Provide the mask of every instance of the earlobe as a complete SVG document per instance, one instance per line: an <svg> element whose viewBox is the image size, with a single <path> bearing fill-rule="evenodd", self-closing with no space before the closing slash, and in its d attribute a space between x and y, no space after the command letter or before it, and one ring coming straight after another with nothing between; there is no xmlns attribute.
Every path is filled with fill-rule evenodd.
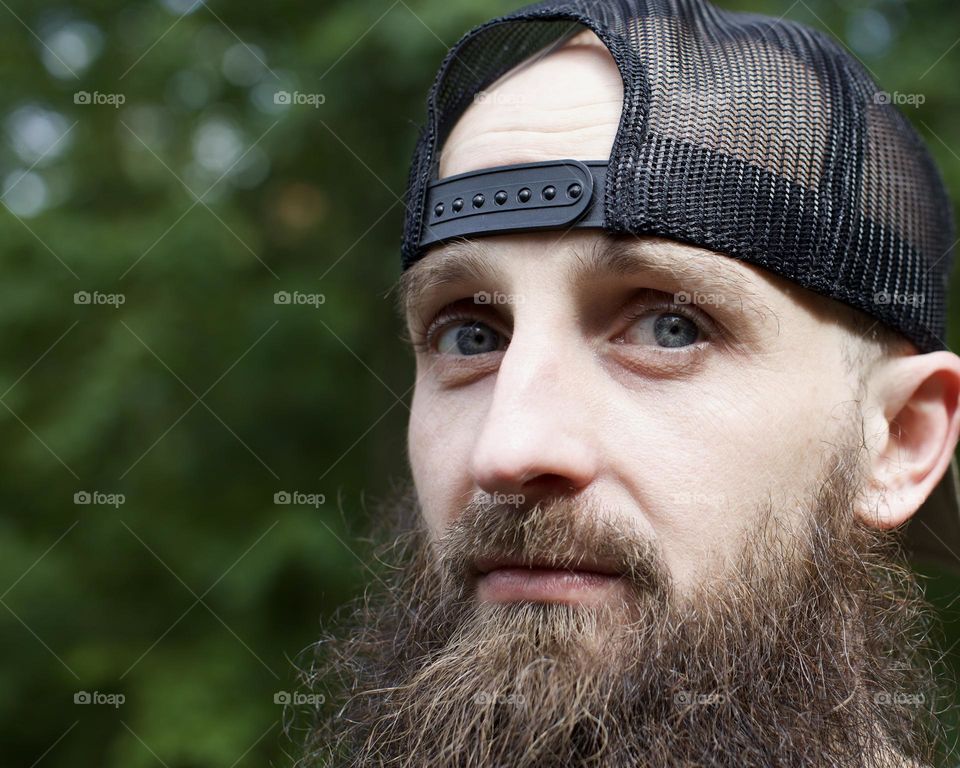
<svg viewBox="0 0 960 768"><path fill-rule="evenodd" d="M871 399L878 411L876 427L879 434L875 447L870 453L870 465L862 504L856 514L867 524L880 529L895 528L909 520L931 493L948 469L960 431L960 357L948 350L894 358L877 367L870 383Z"/></svg>

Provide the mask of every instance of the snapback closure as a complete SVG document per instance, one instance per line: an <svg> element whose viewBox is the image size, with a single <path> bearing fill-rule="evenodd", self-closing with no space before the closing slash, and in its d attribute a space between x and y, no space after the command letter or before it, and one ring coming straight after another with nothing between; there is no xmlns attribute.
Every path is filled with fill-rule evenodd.
<svg viewBox="0 0 960 768"><path fill-rule="evenodd" d="M560 160L495 167L461 174L430 182L427 190L421 247L459 237L575 227L603 227L603 190L608 161L583 161L564 159Z"/></svg>

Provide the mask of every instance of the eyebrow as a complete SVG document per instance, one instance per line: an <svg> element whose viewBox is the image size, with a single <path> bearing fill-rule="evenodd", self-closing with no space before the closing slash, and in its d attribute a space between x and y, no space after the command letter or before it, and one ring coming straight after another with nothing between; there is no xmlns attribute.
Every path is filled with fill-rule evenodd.
<svg viewBox="0 0 960 768"><path fill-rule="evenodd" d="M490 282L495 279L497 271L490 263L488 248L478 241L461 239L448 242L413 265L401 275L398 286L400 312L405 313L421 305L425 295L445 285L474 282L481 283Z"/></svg>
<svg viewBox="0 0 960 768"><path fill-rule="evenodd" d="M599 238L584 252L576 252L576 258L568 268L567 278L574 284L598 280L609 276L622 277L645 275L661 278L686 289L722 294L727 299L734 297L761 305L765 301L756 288L752 287L749 275L737 269L733 257L705 250L696 246L677 247L660 238L644 239L621 236Z"/></svg>
<svg viewBox="0 0 960 768"><path fill-rule="evenodd" d="M670 248L663 240L605 236L597 239L589 248L575 250L573 259L567 267L567 279L575 284L607 278L649 275L668 280L687 289L718 294L766 307L764 299L752 285L749 276L739 271L730 262L733 257L707 251ZM441 287L453 284L494 282L498 272L491 262L489 247L480 241L460 239L449 242L403 272L399 282L400 311L404 313L419 306L426 295Z"/></svg>

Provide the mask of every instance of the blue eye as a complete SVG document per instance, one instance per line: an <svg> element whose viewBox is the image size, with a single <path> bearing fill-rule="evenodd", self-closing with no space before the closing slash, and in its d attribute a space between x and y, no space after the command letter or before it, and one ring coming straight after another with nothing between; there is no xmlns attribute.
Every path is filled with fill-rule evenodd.
<svg viewBox="0 0 960 768"><path fill-rule="evenodd" d="M702 336L701 329L695 321L683 314L672 312L655 312L642 315L630 326L625 335L626 342L643 345L653 344L661 347L672 348L688 346L700 340Z"/></svg>
<svg viewBox="0 0 960 768"><path fill-rule="evenodd" d="M437 347L439 353L446 354L474 355L497 351L503 347L503 337L483 321L472 321L453 324L441 333L438 338Z"/></svg>

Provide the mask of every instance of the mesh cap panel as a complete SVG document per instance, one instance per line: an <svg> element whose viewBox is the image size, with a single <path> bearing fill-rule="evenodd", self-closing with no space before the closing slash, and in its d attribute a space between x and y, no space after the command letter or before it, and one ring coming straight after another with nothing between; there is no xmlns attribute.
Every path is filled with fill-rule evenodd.
<svg viewBox="0 0 960 768"><path fill-rule="evenodd" d="M513 67L588 27L607 45L624 79L623 109L606 176L602 226L607 232L658 235L714 250L770 270L809 289L860 309L900 332L924 352L945 348L945 295L952 262L953 225L950 202L937 169L919 135L855 59L830 37L795 22L722 10L702 0L627 0L550 2L530 6L477 27L463 38L446 57L428 98L428 115L414 154L407 193L407 210L401 252L404 269L420 258L427 184L436 178L438 152L454 124L478 94Z"/></svg>

